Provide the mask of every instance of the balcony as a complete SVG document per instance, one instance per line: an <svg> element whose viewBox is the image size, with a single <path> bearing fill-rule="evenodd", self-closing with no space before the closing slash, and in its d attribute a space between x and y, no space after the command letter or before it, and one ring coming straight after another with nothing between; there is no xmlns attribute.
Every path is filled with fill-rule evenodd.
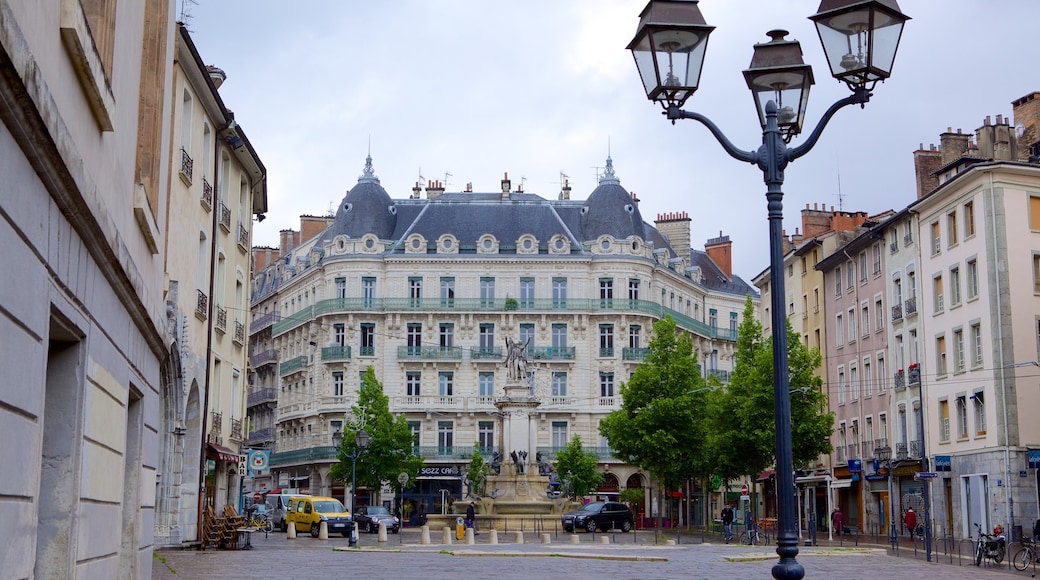
<svg viewBox="0 0 1040 580"><path fill-rule="evenodd" d="M615 459L613 449L608 446L583 446L583 451L587 454L594 455L601 460L608 460ZM540 453L545 461L553 461L557 454L565 450L567 446L559 447L553 446L541 447L537 447L536 453Z"/></svg>
<svg viewBox="0 0 1040 580"><path fill-rule="evenodd" d="M905 301L905 313L907 317L916 315L917 311L916 297L911 297Z"/></svg>
<svg viewBox="0 0 1040 580"><path fill-rule="evenodd" d="M307 357L302 355L288 360L279 364L279 376L285 376L303 369L307 363Z"/></svg>
<svg viewBox="0 0 1040 580"><path fill-rule="evenodd" d="M254 318L251 323L250 328L250 335L255 335L261 330L270 327L279 316L278 311L273 312L269 312Z"/></svg>
<svg viewBox="0 0 1040 580"><path fill-rule="evenodd" d="M236 320L234 323L234 327L233 340L237 345L242 346L244 345L245 332L245 328L243 323Z"/></svg>
<svg viewBox="0 0 1040 580"><path fill-rule="evenodd" d="M905 373L901 370L894 374L894 389L901 389L906 387L905 379Z"/></svg>
<svg viewBox="0 0 1040 580"><path fill-rule="evenodd" d="M242 437L242 420L232 418L230 421L230 436L232 439L236 439L240 440Z"/></svg>
<svg viewBox="0 0 1040 580"><path fill-rule="evenodd" d="M595 407L602 409L616 410L616 409L620 408L621 398L620 396L612 396L601 396L595 399Z"/></svg>
<svg viewBox="0 0 1040 580"><path fill-rule="evenodd" d="M193 160L185 148L181 146L180 150L181 156L181 162L179 171L179 175L185 185L190 186L192 182L193 170Z"/></svg>
<svg viewBox="0 0 1040 580"><path fill-rule="evenodd" d="M909 234L904 235L903 242L904 242L904 246L908 246L913 242L913 238L912 234L907 233Z"/></svg>
<svg viewBox="0 0 1040 580"><path fill-rule="evenodd" d="M250 364L255 368L278 362L278 352L272 348L250 356Z"/></svg>
<svg viewBox="0 0 1040 580"><path fill-rule="evenodd" d="M904 460L908 459L908 452L906 443L897 443L895 451L895 460Z"/></svg>
<svg viewBox="0 0 1040 580"><path fill-rule="evenodd" d="M843 465L847 464L846 452L846 448L843 446L837 445L839 446L835 446L835 464L839 465Z"/></svg>
<svg viewBox="0 0 1040 580"><path fill-rule="evenodd" d="M910 365L908 372L908 385L920 384L920 368L918 363L914 363Z"/></svg>
<svg viewBox="0 0 1040 580"><path fill-rule="evenodd" d="M328 362L345 361L351 359L351 347L336 345L337 346L322 347L321 352L321 360L324 362Z"/></svg>
<svg viewBox="0 0 1040 580"><path fill-rule="evenodd" d="M860 449L862 453L862 458L872 458L875 456L874 449L874 440L862 440L860 443Z"/></svg>
<svg viewBox="0 0 1040 580"><path fill-rule="evenodd" d="M338 461L338 447L330 445L326 446L318 446L289 451L283 451L273 452L270 457L270 464L272 467L311 463L316 462L334 462Z"/></svg>
<svg viewBox="0 0 1040 580"><path fill-rule="evenodd" d="M644 361L649 354L650 350L649 348L624 348L622 351L622 359L626 361Z"/></svg>
<svg viewBox="0 0 1040 580"><path fill-rule="evenodd" d="M246 253L249 249L249 232L240 221L238 224L238 233L237 244L240 250Z"/></svg>
<svg viewBox="0 0 1040 580"><path fill-rule="evenodd" d="M725 384L730 382L731 376L731 371L716 369L708 369L708 376L709 378L713 377L718 378L721 382Z"/></svg>
<svg viewBox="0 0 1040 580"><path fill-rule="evenodd" d="M893 254L897 253L899 249L899 246L897 241L893 241L890 245L890 253Z"/></svg>
<svg viewBox="0 0 1040 580"><path fill-rule="evenodd" d="M196 304L195 315L202 320L206 320L208 316L208 296L201 290L197 290L197 300Z"/></svg>
<svg viewBox="0 0 1040 580"><path fill-rule="evenodd" d="M461 412L465 410L465 400L462 396L446 395L407 395L403 396L394 397L395 411L409 412L407 411L415 412L419 411L424 412L430 411L439 412Z"/></svg>
<svg viewBox="0 0 1040 580"><path fill-rule="evenodd" d="M208 212L212 210L213 196L213 190L212 186L204 176L203 181L202 194L200 200L202 207Z"/></svg>
<svg viewBox="0 0 1040 580"><path fill-rule="evenodd" d="M888 446L888 442L887 438L881 438L873 440L873 449L872 456L876 457L877 450Z"/></svg>
<svg viewBox="0 0 1040 580"><path fill-rule="evenodd" d="M472 456L474 447L463 445L461 446L413 446L413 453L425 459L448 459L469 460Z"/></svg>
<svg viewBox="0 0 1040 580"><path fill-rule="evenodd" d="M922 441L918 440L909 441L908 448L908 455L910 459L921 459Z"/></svg>
<svg viewBox="0 0 1040 580"><path fill-rule="evenodd" d="M230 233L231 229L230 224L230 219L231 213L229 207L221 201L219 205L219 224L225 233Z"/></svg>
<svg viewBox="0 0 1040 580"><path fill-rule="evenodd" d="M534 360L575 360L575 347L556 346L554 347L534 347L528 349L528 356Z"/></svg>
<svg viewBox="0 0 1040 580"><path fill-rule="evenodd" d="M214 327L218 332L222 333L222 334L226 332L227 314L227 310L217 305L216 310L216 319Z"/></svg>
<svg viewBox="0 0 1040 580"><path fill-rule="evenodd" d="M272 427L263 428L254 430L248 433L245 444L249 446L255 446L275 441L275 429Z"/></svg>
<svg viewBox="0 0 1040 580"><path fill-rule="evenodd" d="M470 356L471 360L489 360L499 362L503 360L503 351L501 347L478 347L470 351Z"/></svg>
<svg viewBox="0 0 1040 580"><path fill-rule="evenodd" d="M902 304L898 304L891 307L892 317L892 321L895 322L901 320L903 316Z"/></svg>
<svg viewBox="0 0 1040 580"><path fill-rule="evenodd" d="M252 406L272 402L277 402L277 390L271 387L253 390L247 394L247 406Z"/></svg>
<svg viewBox="0 0 1040 580"><path fill-rule="evenodd" d="M421 346L398 346L397 351L397 356L398 360L462 360L462 351L461 347Z"/></svg>
<svg viewBox="0 0 1040 580"><path fill-rule="evenodd" d="M847 444L847 459L849 460L856 459L860 458L859 447L857 443Z"/></svg>
<svg viewBox="0 0 1040 580"><path fill-rule="evenodd" d="M375 346L363 346L365 345L359 347L359 356L364 357L375 357Z"/></svg>
<svg viewBox="0 0 1040 580"><path fill-rule="evenodd" d="M615 349L612 347L599 347L599 358L613 358L615 355Z"/></svg>

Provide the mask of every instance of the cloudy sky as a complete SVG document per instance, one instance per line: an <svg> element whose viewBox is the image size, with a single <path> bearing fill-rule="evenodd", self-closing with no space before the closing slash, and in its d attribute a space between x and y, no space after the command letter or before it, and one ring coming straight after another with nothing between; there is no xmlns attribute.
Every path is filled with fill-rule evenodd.
<svg viewBox="0 0 1040 580"><path fill-rule="evenodd" d="M407 197L418 179L446 181L446 190L497 191L504 172L525 191L556 199L565 174L577 200L589 196L609 152L622 185L639 197L642 217L651 222L659 213L685 211L691 216L694 246L722 233L733 239L734 273L749 280L768 265L768 243L764 187L759 169L731 159L701 124L686 120L672 126L646 98L628 46L646 0L526 0L518 3L481 0L397 0L378 2L351 0L182 0L180 11L205 62L225 69L228 79L219 90L268 168L270 212L254 233L254 244L277 246L279 229L298 229L300 214L323 215L336 207L360 175L369 150L382 184L394 199ZM792 234L807 203L872 213L904 207L916 197L911 154L923 143L927 149L947 127L974 133L986 116L1011 115L1011 101L1040 89L1036 45L1037 0L898 0L909 17L890 80L879 86L867 108L849 107L838 113L813 151L786 168L785 227ZM749 65L754 43L767 41L766 31L781 27L801 43L806 64L813 65L817 83L810 93L805 135L831 103L848 95L848 88L829 76L815 29L807 17L817 11L820 0L701 0L699 6L707 22L717 27L710 37L700 88L684 107L710 116L739 148L755 149L761 141L761 129L741 71Z"/></svg>

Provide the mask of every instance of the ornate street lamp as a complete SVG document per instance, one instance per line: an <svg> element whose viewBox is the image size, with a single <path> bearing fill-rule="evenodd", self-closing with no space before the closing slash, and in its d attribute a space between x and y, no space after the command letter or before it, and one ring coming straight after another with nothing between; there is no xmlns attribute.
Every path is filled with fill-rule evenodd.
<svg viewBox="0 0 1040 580"><path fill-rule="evenodd" d="M353 521L356 508L356 466L357 460L369 443L370 437L364 429L357 431L355 438L355 446L351 453L352 469L351 492L351 502L350 511L352 522L352 528L351 535L348 542L348 546L356 546L358 537L358 531L356 523Z"/></svg>
<svg viewBox="0 0 1040 580"><path fill-rule="evenodd" d="M766 188L770 241L771 316L773 349L778 517L777 554L781 557L772 570L774 578L803 579L804 569L796 560L798 546L792 446L783 267L782 186L785 166L809 152L834 114L847 105L868 103L876 82L889 77L906 16L900 12L896 0L822 0L817 14L809 18L815 22L834 78L848 84L853 94L832 104L805 142L789 149L787 143L801 131L809 90L814 81L810 68L802 63L799 43L785 40L786 31L772 31L770 42L756 45L752 64L743 74L754 96L763 134L762 145L755 152L738 149L709 118L680 108L698 88L708 34L714 29L705 22L694 0L651 0L642 12L636 34L628 46L632 52L649 100L661 103L669 120L692 119L704 124L728 154L735 159L757 165L762 172Z"/></svg>

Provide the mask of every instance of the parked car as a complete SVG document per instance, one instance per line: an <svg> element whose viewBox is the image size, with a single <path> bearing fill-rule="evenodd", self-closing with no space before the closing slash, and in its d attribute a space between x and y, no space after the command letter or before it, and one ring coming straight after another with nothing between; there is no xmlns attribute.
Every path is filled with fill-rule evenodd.
<svg viewBox="0 0 1040 580"><path fill-rule="evenodd" d="M572 532L581 529L591 532L598 530L618 529L626 533L632 529L634 520L631 510L620 502L592 502L575 511L562 514L562 527L567 532Z"/></svg>
<svg viewBox="0 0 1040 580"><path fill-rule="evenodd" d="M286 518L289 526L294 526L297 533L309 531L314 538L319 537L320 521L326 521L328 534L341 533L345 538L352 533L354 525L349 512L340 501L334 498L321 496L293 496L289 501Z"/></svg>
<svg viewBox="0 0 1040 580"><path fill-rule="evenodd" d="M273 529L279 530L283 532L287 531L287 527L286 515L289 502L292 497L303 497L307 494L277 494L271 493L266 496L266 504L268 516Z"/></svg>
<svg viewBox="0 0 1040 580"><path fill-rule="evenodd" d="M353 518L359 532L364 531L372 533L377 532L380 524L385 524L388 531L394 533L398 533L400 529L400 522L398 518L390 513L388 509L382 506L357 506Z"/></svg>

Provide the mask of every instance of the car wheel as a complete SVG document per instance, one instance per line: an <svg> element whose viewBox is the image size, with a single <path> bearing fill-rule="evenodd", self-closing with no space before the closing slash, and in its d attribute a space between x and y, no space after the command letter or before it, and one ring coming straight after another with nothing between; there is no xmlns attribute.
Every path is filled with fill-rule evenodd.
<svg viewBox="0 0 1040 580"><path fill-rule="evenodd" d="M310 532L312 537L317 538L319 537L320 529L319 524L317 523L313 523L311 527Z"/></svg>
<svg viewBox="0 0 1040 580"><path fill-rule="evenodd" d="M373 526L371 522L366 522L365 525L365 532L368 533L373 533Z"/></svg>
<svg viewBox="0 0 1040 580"><path fill-rule="evenodd" d="M596 524L594 520L591 519L586 522L585 527L586 531L593 533L596 531Z"/></svg>
<svg viewBox="0 0 1040 580"><path fill-rule="evenodd" d="M629 520L624 520L621 525L621 529L623 533L627 533L631 531L632 527L632 522Z"/></svg>

